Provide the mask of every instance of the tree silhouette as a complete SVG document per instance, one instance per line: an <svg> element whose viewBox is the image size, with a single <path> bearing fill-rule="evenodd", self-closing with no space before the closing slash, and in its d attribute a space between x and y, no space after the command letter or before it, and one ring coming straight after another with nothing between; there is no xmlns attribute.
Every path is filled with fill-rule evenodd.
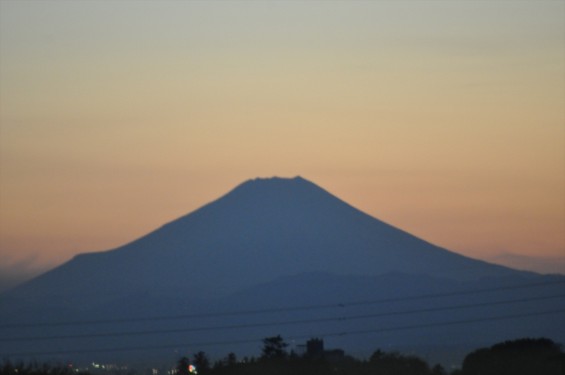
<svg viewBox="0 0 565 375"><path fill-rule="evenodd" d="M226 366L231 367L235 366L237 363L237 358L235 353L231 352L230 352L226 358L225 361Z"/></svg>
<svg viewBox="0 0 565 375"><path fill-rule="evenodd" d="M376 350L371 356L369 360L369 364L372 370L376 373L384 375L419 375L430 374L431 372L427 363L423 360L414 356L407 356L396 353L386 353L380 350Z"/></svg>
<svg viewBox="0 0 565 375"><path fill-rule="evenodd" d="M210 362L205 352L201 351L200 351L193 355L193 363L197 370L199 374L205 374L209 373L211 368L210 366Z"/></svg>
<svg viewBox="0 0 565 375"><path fill-rule="evenodd" d="M177 366L176 368L179 375L189 375L188 365L189 367L190 363L190 359L184 356L177 362Z"/></svg>
<svg viewBox="0 0 565 375"><path fill-rule="evenodd" d="M563 358L563 354L559 345L548 339L543 338L539 339L522 339L510 341L506 341L495 345L489 348L481 348L467 355L463 362L462 375L535 375L541 374L548 375L561 375L561 369Z"/></svg>
<svg viewBox="0 0 565 375"><path fill-rule="evenodd" d="M263 339L263 343L262 354L261 358L269 360L274 359L283 359L287 358L288 354L286 351L287 344L280 335L269 337Z"/></svg>
<svg viewBox="0 0 565 375"><path fill-rule="evenodd" d="M262 356L258 359L246 357L239 363L235 354L231 353L211 366L207 355L201 351L195 354L192 362L185 356L178 361L178 375L189 375L188 367L191 363L195 365L200 375L325 375L448 375L539 375L563 375L562 370L565 366L565 355L559 345L548 339L523 339L503 342L488 348L482 348L468 354L463 363L462 369L447 371L439 364L432 368L422 359L416 356L378 350L374 351L368 360L359 360L346 355L334 356L289 355L287 351L288 344L279 335L263 339ZM52 371L48 373L36 365L37 372L8 373L12 375L59 375ZM7 362L4 368L4 374L16 367Z"/></svg>
<svg viewBox="0 0 565 375"><path fill-rule="evenodd" d="M447 375L447 373L445 369L439 364L437 364L432 368L431 373L433 375Z"/></svg>

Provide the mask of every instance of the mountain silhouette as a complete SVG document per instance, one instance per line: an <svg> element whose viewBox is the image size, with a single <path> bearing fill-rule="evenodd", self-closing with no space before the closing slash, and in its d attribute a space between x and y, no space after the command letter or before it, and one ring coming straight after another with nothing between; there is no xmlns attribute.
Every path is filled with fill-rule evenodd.
<svg viewBox="0 0 565 375"><path fill-rule="evenodd" d="M70 261L0 296L0 318L12 328L25 327L29 322L42 323L74 321L146 316L169 316L173 313L195 313L211 311L234 311L234 306L251 310L266 307L387 298L413 294L446 293L478 287L485 289L508 285L546 282L547 277L529 272L519 271L463 256L431 244L366 214L344 202L313 183L300 177L255 179L244 182L221 198L138 239L114 250L78 255ZM52 348L47 340L5 342L0 341L0 353L42 353ZM202 335L191 333L191 340L202 338L232 339L279 332L254 330ZM63 347L111 347L116 338L109 336L110 341L87 339L83 340L57 339ZM23 329L4 333L9 337L38 334L31 327L28 333ZM553 327L530 322L540 329L539 333L554 332ZM523 290L497 293L505 298L509 295L524 297ZM57 331L77 336L75 327L62 327ZM312 324L308 330L291 331L299 335L316 333ZM426 343L425 339L398 335L411 342ZM168 342L165 336L153 336L148 342ZM149 321L136 328L153 329L157 323ZM294 314L279 314L279 319L303 318ZM215 322L220 325L240 322L224 318ZM367 323L359 322L346 326L352 331ZM124 338L123 345L138 343L139 339ZM361 340L353 340L352 346L369 345ZM332 325L318 325L319 330L332 330ZM510 325L505 332L514 333L517 325ZM253 321L268 321L273 318L254 317ZM366 306L357 313L366 313L371 306ZM473 336L479 341L484 337L475 332ZM525 330L523 334L535 334L539 331ZM105 328L110 331L120 328L114 325ZM411 308L423 308L421 304L412 304ZM446 331L437 337L450 337ZM414 320L394 324L413 324ZM564 327L561 318L557 327ZM435 319L446 319L436 314Z"/></svg>
<svg viewBox="0 0 565 375"><path fill-rule="evenodd" d="M223 197L135 241L115 250L79 255L66 264L38 278L18 289L18 293L27 294L34 299L53 293L62 296L88 289L91 293L133 289L148 290L189 285L193 295L200 297L225 294L284 276L310 272L324 272L340 275L360 275L373 276L393 271L438 276L461 280L513 274L514 270L465 257L430 244L374 218L352 207L316 185L300 177L290 179L276 178L250 180L240 185Z"/></svg>

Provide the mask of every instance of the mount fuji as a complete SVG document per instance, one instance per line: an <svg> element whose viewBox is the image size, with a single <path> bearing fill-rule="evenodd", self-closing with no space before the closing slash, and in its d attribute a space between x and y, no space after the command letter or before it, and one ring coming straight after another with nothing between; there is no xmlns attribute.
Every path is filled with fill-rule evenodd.
<svg viewBox="0 0 565 375"><path fill-rule="evenodd" d="M134 356L171 358L185 352L201 349L213 353L256 354L261 337L279 334L300 341L312 336L324 337L330 344L353 352L366 354L379 347L410 348L431 358L444 359L451 348L450 358L458 358L454 352L499 340L528 336L544 336L565 342L565 277L520 271L463 256L431 244L359 211L316 185L300 177L248 180L217 200L130 243L113 250L79 255L70 261L0 296L0 355L22 358L90 359L101 356L120 361Z"/></svg>

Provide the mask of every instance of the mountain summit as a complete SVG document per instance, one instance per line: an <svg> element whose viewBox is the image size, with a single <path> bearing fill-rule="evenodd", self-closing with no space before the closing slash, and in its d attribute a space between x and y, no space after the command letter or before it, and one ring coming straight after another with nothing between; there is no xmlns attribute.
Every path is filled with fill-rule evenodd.
<svg viewBox="0 0 565 375"><path fill-rule="evenodd" d="M79 255L67 263L19 288L18 293L33 299L55 294L59 299L84 290L102 295L110 291L123 290L132 292L151 291L182 286L190 288L193 296L202 297L223 295L281 277L311 272L321 272L346 276L375 276L390 272L401 272L464 280L475 280L485 277L516 273L514 270L465 257L435 246L361 212L311 182L300 177L290 179L280 178L256 179L246 181L221 198L126 245L110 251Z"/></svg>

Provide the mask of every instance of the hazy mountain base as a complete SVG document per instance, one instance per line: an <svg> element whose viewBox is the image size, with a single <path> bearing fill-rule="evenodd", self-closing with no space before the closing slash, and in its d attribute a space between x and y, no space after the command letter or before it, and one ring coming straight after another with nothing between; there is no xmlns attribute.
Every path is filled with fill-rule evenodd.
<svg viewBox="0 0 565 375"><path fill-rule="evenodd" d="M558 274L565 275L565 256L558 257L538 256L529 256L507 253L503 253L488 258L487 261L507 266L515 269L531 271L546 274Z"/></svg>
<svg viewBox="0 0 565 375"><path fill-rule="evenodd" d="M58 308L53 305L37 313L36 307L10 309L5 305L22 306L9 299L0 301L0 310L11 313L3 316L3 324L49 323L45 326L3 328L0 343L0 354L15 358L50 358L58 360L133 362L143 360L170 361L180 354L203 350L218 359L231 350L242 356L256 356L262 337L282 334L296 351L311 337L324 338L327 348L340 348L359 358L365 358L378 348L419 355L430 363L441 363L447 368L460 364L465 354L478 347L501 341L523 337L548 337L557 342L565 343L565 298L546 298L562 294L565 277L553 276L489 279L472 282L458 282L434 277L392 273L375 277L342 276L320 273L313 273L281 278L222 298L206 299L191 298L190 288L118 298L112 303L82 309L80 305ZM69 323L69 319L91 323L58 326L55 322ZM109 335L117 332L130 332L132 335ZM548 314L540 313L557 310L562 312ZM142 347L147 350L122 350ZM150 318L140 322L136 318ZM27 338L13 341L9 338ZM521 284L528 287L513 288Z"/></svg>

